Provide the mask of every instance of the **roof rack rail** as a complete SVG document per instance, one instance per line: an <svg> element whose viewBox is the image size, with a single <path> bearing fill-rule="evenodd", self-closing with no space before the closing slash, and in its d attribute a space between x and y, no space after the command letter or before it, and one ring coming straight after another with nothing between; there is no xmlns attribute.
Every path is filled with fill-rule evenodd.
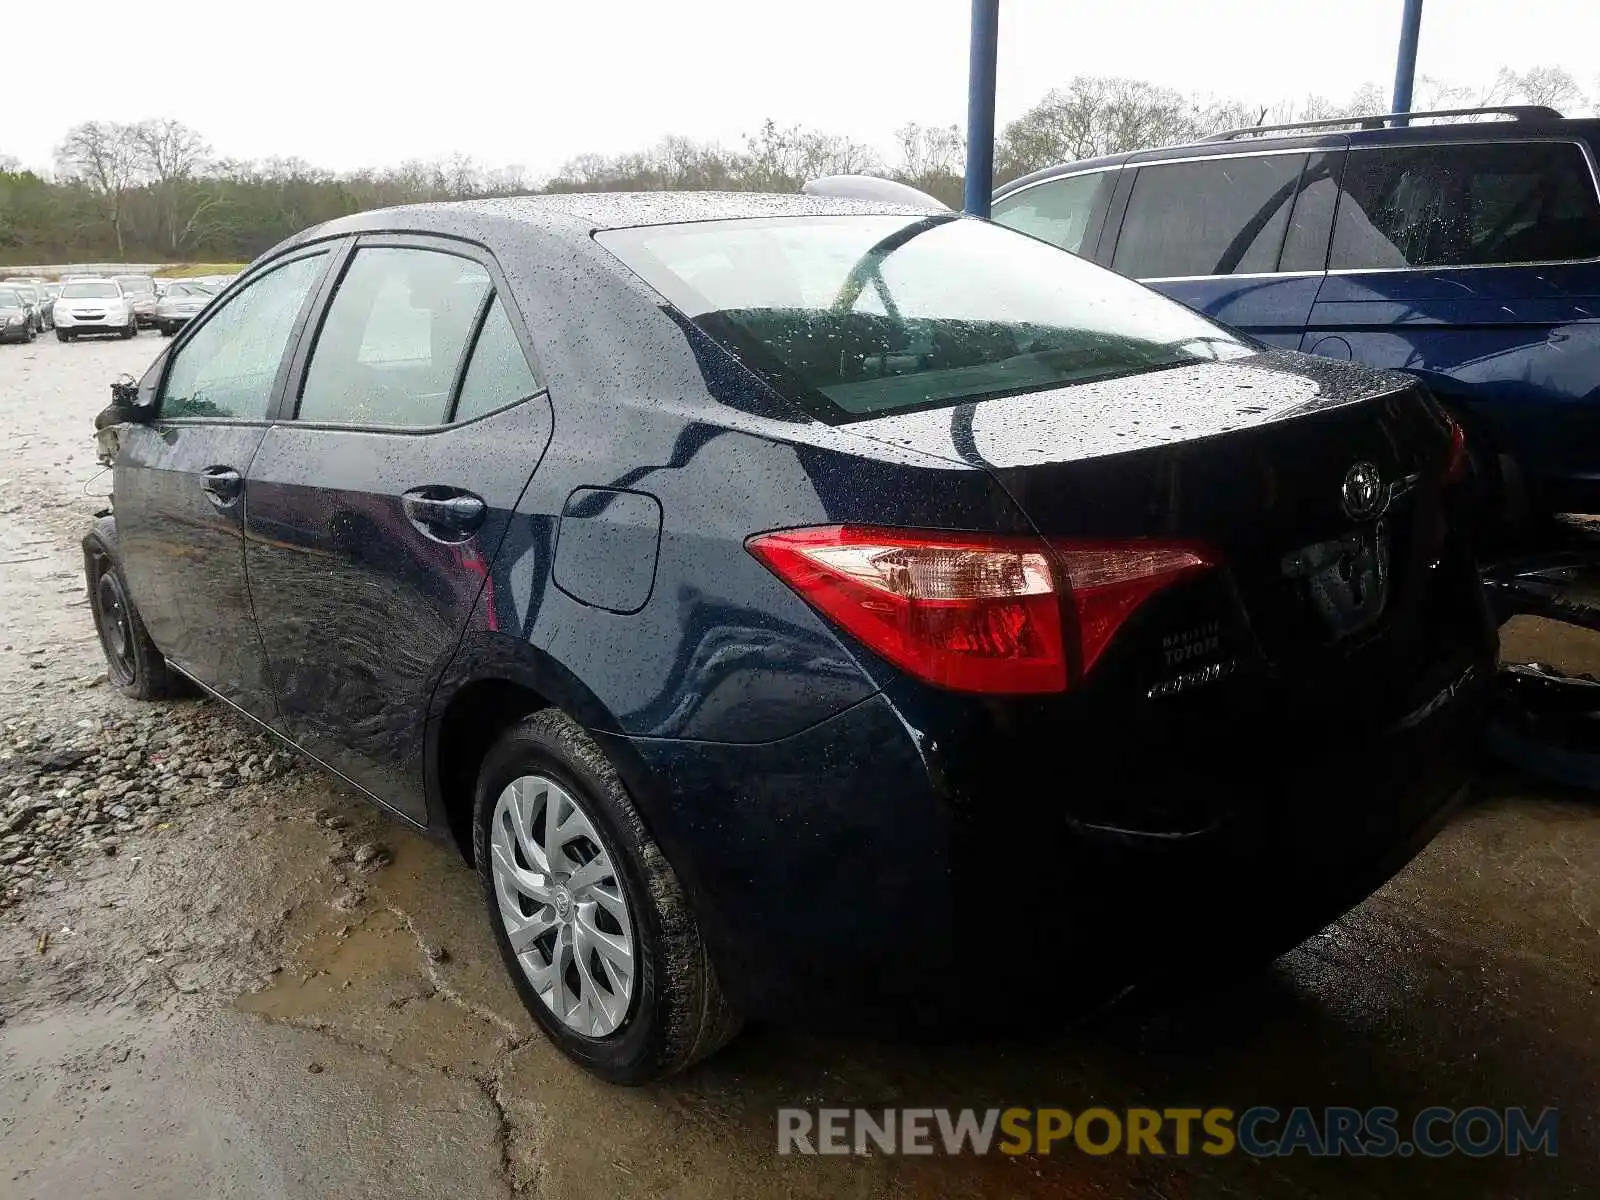
<svg viewBox="0 0 1600 1200"><path fill-rule="evenodd" d="M1364 115L1355 115L1307 121L1266 124L1236 128L1204 137L1200 143L1224 142L1262 133L1359 125L1363 129L1381 129L1389 122L1428 118L1486 115L1491 114L1507 116L1517 121L1540 122L1563 119L1563 114L1551 107L1539 105L1511 105Z"/></svg>

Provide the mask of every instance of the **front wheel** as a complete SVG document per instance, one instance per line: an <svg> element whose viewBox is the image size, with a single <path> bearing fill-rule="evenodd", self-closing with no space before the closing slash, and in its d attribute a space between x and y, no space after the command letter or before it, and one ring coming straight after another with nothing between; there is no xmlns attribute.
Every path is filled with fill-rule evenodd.
<svg viewBox="0 0 1600 1200"><path fill-rule="evenodd" d="M86 575L91 610L107 663L107 679L120 691L133 698L145 700L181 695L185 689L149 636L128 592L123 574L105 537L98 531L85 539Z"/></svg>
<svg viewBox="0 0 1600 1200"><path fill-rule="evenodd" d="M129 324L121 331L120 336L125 340L135 337L137 332L137 322L130 320Z"/></svg>
<svg viewBox="0 0 1600 1200"><path fill-rule="evenodd" d="M722 993L694 915L673 868L649 835L612 763L579 725L559 710L546 709L524 719L504 734L487 755L478 779L473 839L480 882L497 944L523 1002L555 1046L588 1071L610 1082L636 1085L666 1076L719 1048L736 1033L740 1022Z"/></svg>

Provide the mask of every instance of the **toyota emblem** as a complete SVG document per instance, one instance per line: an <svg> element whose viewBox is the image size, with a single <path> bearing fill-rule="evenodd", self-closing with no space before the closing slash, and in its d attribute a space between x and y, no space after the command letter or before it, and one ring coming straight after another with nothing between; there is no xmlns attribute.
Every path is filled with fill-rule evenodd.
<svg viewBox="0 0 1600 1200"><path fill-rule="evenodd" d="M1382 484L1377 467L1369 462L1361 461L1352 465L1346 473L1341 487L1340 502L1342 510L1347 517L1355 521L1364 521L1374 519L1382 515L1387 506L1389 497Z"/></svg>

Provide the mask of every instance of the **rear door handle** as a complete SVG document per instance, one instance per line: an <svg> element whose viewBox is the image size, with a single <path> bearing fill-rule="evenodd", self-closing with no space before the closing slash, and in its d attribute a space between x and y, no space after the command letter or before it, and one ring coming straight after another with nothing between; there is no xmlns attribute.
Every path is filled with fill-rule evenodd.
<svg viewBox="0 0 1600 1200"><path fill-rule="evenodd" d="M406 492L401 499L406 516L427 534L439 540L453 541L462 540L481 525L486 515L486 505L482 499L468 492L432 487Z"/></svg>
<svg viewBox="0 0 1600 1200"><path fill-rule="evenodd" d="M233 468L222 466L213 466L205 469L200 478L200 486L214 504L224 508L237 500L242 490L243 480L239 472Z"/></svg>

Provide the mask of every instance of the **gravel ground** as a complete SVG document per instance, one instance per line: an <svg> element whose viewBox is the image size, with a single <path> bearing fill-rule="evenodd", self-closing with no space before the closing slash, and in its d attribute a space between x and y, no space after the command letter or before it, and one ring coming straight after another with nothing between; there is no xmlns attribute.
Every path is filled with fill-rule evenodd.
<svg viewBox="0 0 1600 1200"><path fill-rule="evenodd" d="M548 1049L518 1005L488 938L474 879L451 854L390 823L204 700L135 705L108 688L84 597L77 541L107 488L94 463L89 425L118 370L141 371L160 345L151 334L132 341L0 347L0 1197L620 1197L1176 1197L1591 1196L1600 1146L1600 806L1500 773L1418 861L1379 894L1259 976L1163 1011L1052 1034L1049 997L996 997L995 1021L969 1044L902 1045L751 1031L713 1060L663 1085L625 1091L594 1082ZM775 1156L777 1106L1231 1105L1517 1106L1560 1108L1560 1156L1543 1161L1096 1157L807 1159ZM1544 625L1526 635L1540 658L1559 659L1573 641ZM1184 920L1221 937L1235 914L1207 912L1202 897Z"/></svg>

